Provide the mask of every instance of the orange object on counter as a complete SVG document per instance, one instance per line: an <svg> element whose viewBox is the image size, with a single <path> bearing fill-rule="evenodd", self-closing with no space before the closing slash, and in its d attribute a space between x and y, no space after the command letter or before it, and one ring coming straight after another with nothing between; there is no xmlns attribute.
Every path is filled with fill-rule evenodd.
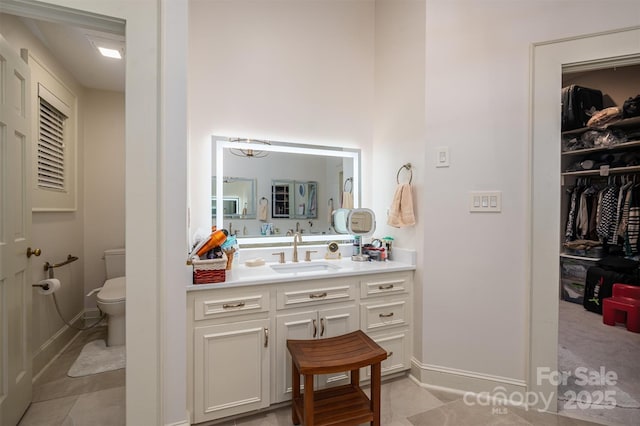
<svg viewBox="0 0 640 426"><path fill-rule="evenodd" d="M206 244L199 249L197 253L198 256L202 256L214 248L223 244L226 240L228 233L226 230L215 230L211 235L209 239Z"/></svg>

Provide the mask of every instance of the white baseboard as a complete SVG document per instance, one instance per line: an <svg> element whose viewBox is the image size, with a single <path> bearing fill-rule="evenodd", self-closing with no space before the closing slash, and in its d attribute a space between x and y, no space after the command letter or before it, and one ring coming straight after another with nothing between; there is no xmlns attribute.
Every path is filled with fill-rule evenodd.
<svg viewBox="0 0 640 426"><path fill-rule="evenodd" d="M481 393L487 393L491 394L495 393L497 388L501 391L510 394L515 392L524 393L526 390L526 382L523 380L491 375L429 364L423 364L413 357L412 361L411 372L413 380L417 381L419 385L427 389L439 390L453 393L461 395L468 393L480 394Z"/></svg>
<svg viewBox="0 0 640 426"><path fill-rule="evenodd" d="M166 424L164 425L166 426L190 426L190 423L188 419L184 419L186 420L180 420L182 421Z"/></svg>
<svg viewBox="0 0 640 426"><path fill-rule="evenodd" d="M35 381L40 375L78 335L79 331L65 325L58 330L58 331L39 347L32 357L32 365L33 381ZM75 326L82 326L84 311L82 311L69 322Z"/></svg>

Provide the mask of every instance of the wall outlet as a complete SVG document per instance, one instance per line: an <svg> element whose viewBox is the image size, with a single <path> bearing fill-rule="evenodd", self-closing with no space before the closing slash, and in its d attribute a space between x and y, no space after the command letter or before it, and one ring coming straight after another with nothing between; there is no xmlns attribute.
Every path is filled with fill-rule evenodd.
<svg viewBox="0 0 640 426"><path fill-rule="evenodd" d="M469 194L469 212L501 212L501 191L471 191Z"/></svg>

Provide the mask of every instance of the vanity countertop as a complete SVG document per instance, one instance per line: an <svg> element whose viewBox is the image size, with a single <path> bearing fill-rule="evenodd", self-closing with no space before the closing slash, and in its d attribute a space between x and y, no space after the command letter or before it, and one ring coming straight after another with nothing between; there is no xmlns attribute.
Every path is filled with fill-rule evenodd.
<svg viewBox="0 0 640 426"><path fill-rule="evenodd" d="M277 272L270 266L279 264L275 262L267 263L261 266L251 267L244 265L234 265L232 269L226 271L226 281L221 283L187 285L187 291L207 290L221 288L230 288L256 285L330 278L391 272L412 271L416 269L415 262L393 261L370 261L362 262L352 261L349 257L335 260L313 260L309 262L299 261L300 266L318 264L331 266L325 270L297 272ZM290 261L283 265L295 267Z"/></svg>

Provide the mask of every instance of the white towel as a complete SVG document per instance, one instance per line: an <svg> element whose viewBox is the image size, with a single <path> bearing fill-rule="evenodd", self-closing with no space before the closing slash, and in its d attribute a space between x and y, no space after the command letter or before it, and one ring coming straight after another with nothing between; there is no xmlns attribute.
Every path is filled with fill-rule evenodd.
<svg viewBox="0 0 640 426"><path fill-rule="evenodd" d="M405 183L398 186L395 192L393 200L388 217L387 224L391 226L401 228L399 227L411 226L415 224L415 217L413 211L413 203L410 183Z"/></svg>
<svg viewBox="0 0 640 426"><path fill-rule="evenodd" d="M258 213L258 219L262 221L266 221L268 217L268 203L263 203L265 204L259 204Z"/></svg>
<svg viewBox="0 0 640 426"><path fill-rule="evenodd" d="M343 192L342 204L342 208L349 209L353 209L353 196L351 192Z"/></svg>

